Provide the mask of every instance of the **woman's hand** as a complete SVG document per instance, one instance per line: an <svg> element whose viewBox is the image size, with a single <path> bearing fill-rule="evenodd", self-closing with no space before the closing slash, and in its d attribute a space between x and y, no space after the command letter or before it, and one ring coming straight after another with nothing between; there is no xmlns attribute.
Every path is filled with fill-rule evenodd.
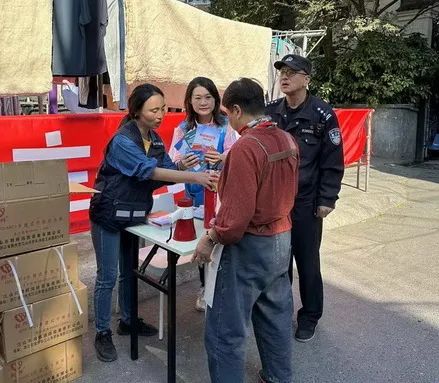
<svg viewBox="0 0 439 383"><path fill-rule="evenodd" d="M221 161L222 161L222 155L218 152L216 150L210 149L205 154L205 160L211 165L213 165Z"/></svg>
<svg viewBox="0 0 439 383"><path fill-rule="evenodd" d="M216 191L216 187L219 179L219 174L216 172L212 171L210 172L205 172L193 173L194 181L194 183L200 184L205 187L212 191Z"/></svg>
<svg viewBox="0 0 439 383"><path fill-rule="evenodd" d="M180 167L179 165L180 170L184 170L189 169L199 164L199 159L197 155L192 153L189 153L182 157L181 161L180 162Z"/></svg>

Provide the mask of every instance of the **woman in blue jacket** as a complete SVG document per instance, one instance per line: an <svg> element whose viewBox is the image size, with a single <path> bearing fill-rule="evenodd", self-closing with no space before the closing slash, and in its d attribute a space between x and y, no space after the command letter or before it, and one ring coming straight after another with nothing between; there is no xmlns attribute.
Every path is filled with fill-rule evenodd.
<svg viewBox="0 0 439 383"><path fill-rule="evenodd" d="M94 296L96 330L95 347L98 359L107 362L117 359L117 353L112 340L112 333L110 329L112 292L116 282L119 263L119 301L121 316L117 330L118 335L129 335L132 324L130 320L130 290L129 255L125 254L121 242L121 235L126 227L144 222L146 215L150 212L153 202L152 192L166 183L183 182L194 183L212 187L216 177L205 173L177 171L177 167L166 153L163 142L155 130L160 125L165 113L164 95L160 89L150 84L144 84L135 88L128 101L129 113L123 120L118 130L106 147L104 159L100 167L94 187L101 192L92 197L90 205L91 234L96 255L97 273ZM139 319L137 326L139 335L148 336L155 334L158 330Z"/></svg>

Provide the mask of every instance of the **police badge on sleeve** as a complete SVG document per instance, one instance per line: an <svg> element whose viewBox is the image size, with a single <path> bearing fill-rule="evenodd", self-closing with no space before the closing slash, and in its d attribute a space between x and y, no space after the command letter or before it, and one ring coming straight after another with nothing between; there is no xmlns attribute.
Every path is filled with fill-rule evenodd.
<svg viewBox="0 0 439 383"><path fill-rule="evenodd" d="M329 134L329 137L332 143L337 146L341 143L341 135L340 130L339 128L335 128L331 130L330 130L328 134Z"/></svg>

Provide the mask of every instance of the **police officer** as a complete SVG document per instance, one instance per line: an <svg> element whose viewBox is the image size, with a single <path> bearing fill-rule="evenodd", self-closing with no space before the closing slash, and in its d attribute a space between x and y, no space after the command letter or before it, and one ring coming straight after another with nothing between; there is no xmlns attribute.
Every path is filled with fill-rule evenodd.
<svg viewBox="0 0 439 383"><path fill-rule="evenodd" d="M266 114L270 115L279 127L293 135L300 148L299 188L292 214L293 225L292 234L292 254L289 271L292 282L292 261L294 256L296 262L299 278L299 286L302 305L297 316L298 326L294 337L298 341L305 342L313 339L318 321L322 317L323 303L323 286L320 268L320 256L319 252L322 235L322 220L334 210L344 171L343 152L341 136L336 115L329 105L320 99L310 94L307 89L310 79L312 64L308 59L298 55L288 54L280 61L275 62L274 66L279 72L280 89L286 96L269 103L266 107Z"/></svg>

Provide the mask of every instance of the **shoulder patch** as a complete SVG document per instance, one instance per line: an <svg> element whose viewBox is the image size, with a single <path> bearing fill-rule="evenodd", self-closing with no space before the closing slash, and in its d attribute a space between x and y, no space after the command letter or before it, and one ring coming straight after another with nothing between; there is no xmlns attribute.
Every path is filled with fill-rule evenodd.
<svg viewBox="0 0 439 383"><path fill-rule="evenodd" d="M328 134L330 139L333 144L337 146L340 145L341 141L341 136L340 129L338 128L333 128L335 129L331 129Z"/></svg>
<svg viewBox="0 0 439 383"><path fill-rule="evenodd" d="M282 98L274 100L273 100L267 103L266 102L266 106L270 106L278 104L282 101Z"/></svg>
<svg viewBox="0 0 439 383"><path fill-rule="evenodd" d="M328 121L332 116L331 111L322 107L318 106L313 106L313 108L314 112L321 116L321 119L324 120Z"/></svg>

